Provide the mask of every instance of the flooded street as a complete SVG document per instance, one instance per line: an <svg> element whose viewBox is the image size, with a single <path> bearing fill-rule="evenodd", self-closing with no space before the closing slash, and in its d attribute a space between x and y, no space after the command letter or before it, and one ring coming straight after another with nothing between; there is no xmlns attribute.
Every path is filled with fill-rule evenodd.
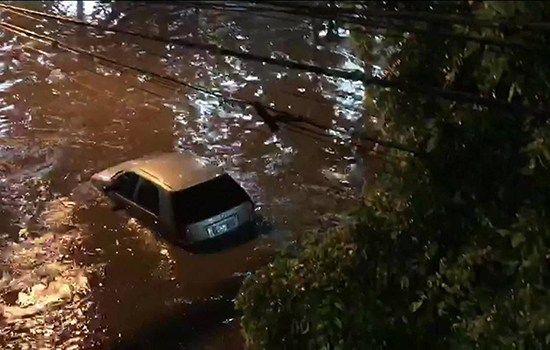
<svg viewBox="0 0 550 350"><path fill-rule="evenodd" d="M356 159L346 135L351 128L361 128L364 86L360 83L212 53L35 17L18 15L3 9L1 21L44 35L64 43L161 75L166 75L234 98L258 101L274 108L301 115L342 133L332 137L285 125L274 135L252 107L225 102L216 96L72 52L0 28L0 297L0 346L5 349L55 348L60 349L94 348L117 349L156 348L207 349L243 349L244 343L232 302L245 275L268 262L273 248L291 241L296 234L335 225L340 215L355 206L362 183L349 176L355 167L366 173L373 159ZM89 185L90 175L123 161L158 151L191 151L226 169L248 192L265 222L257 239L216 252L193 253L169 244L121 211L113 211L109 202ZM254 15L244 12L193 8L177 5L83 2L80 10L76 0L48 2L29 2L25 7L145 34L210 43L265 56L305 62L327 68L364 69L353 54L348 30L330 31L323 20L286 15Z"/></svg>

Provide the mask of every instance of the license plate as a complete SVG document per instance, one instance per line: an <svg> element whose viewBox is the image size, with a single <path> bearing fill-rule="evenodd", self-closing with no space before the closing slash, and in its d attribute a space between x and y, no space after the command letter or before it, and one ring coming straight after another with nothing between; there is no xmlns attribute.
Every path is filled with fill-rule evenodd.
<svg viewBox="0 0 550 350"><path fill-rule="evenodd" d="M211 237L217 236L227 232L237 227L238 223L237 217L238 216L234 215L215 223L208 226L207 229L208 235Z"/></svg>

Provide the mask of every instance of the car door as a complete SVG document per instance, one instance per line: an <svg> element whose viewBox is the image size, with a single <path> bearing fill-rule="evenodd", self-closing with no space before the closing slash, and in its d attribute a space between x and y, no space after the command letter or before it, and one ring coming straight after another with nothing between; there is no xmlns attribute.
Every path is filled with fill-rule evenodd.
<svg viewBox="0 0 550 350"><path fill-rule="evenodd" d="M135 209L135 216L146 225L158 231L159 227L160 194L159 188L152 182L144 178L140 178L137 187L134 201Z"/></svg>
<svg viewBox="0 0 550 350"><path fill-rule="evenodd" d="M138 175L132 172L125 172L116 177L112 186L108 190L107 195L114 201L116 205L125 209L128 210L132 208L134 204L133 202L136 190L137 185L140 178Z"/></svg>

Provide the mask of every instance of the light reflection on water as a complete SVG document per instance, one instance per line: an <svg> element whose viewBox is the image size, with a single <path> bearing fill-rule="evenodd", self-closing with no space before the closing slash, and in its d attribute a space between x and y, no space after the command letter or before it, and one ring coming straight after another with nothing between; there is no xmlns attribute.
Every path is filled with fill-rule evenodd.
<svg viewBox="0 0 550 350"><path fill-rule="evenodd" d="M231 302L242 278L269 259L272 242L291 238L292 233L335 225L339 213L354 204L357 191L349 186L350 169L357 156L350 150L348 130L362 127L362 98L365 91L362 84L263 64L114 35L83 31L4 14L3 19L32 30L66 33L68 42L144 68L173 76L236 98L250 99L297 113L338 131L334 138L298 132L285 126L274 136L252 108L223 102L216 97L84 58L2 32L0 38L0 99L0 220L2 255L0 345L9 348L25 347L66 348L94 345L133 348L133 337L139 333L144 344L162 340L166 346L189 343L198 348L212 347L243 348ZM172 246L123 213L114 213L86 182L95 171L153 151L189 150L224 168L250 193L269 230L255 240L215 254L193 254ZM216 41L231 48L243 47L252 52L347 69L366 69L353 58L345 30L338 31L339 41L325 42L321 34L323 26L236 13L181 11L173 7L144 10L119 1L108 4L84 1L83 14L86 19L133 30ZM35 2L36 9L78 16L76 2Z"/></svg>
<svg viewBox="0 0 550 350"><path fill-rule="evenodd" d="M72 256L73 250L82 245L84 235L80 229L71 224L71 217L75 204L66 198L58 198L48 203L41 216L44 227L40 230L29 231L25 227L19 231L20 241L8 243L3 249L0 261L3 267L0 282L0 292L4 298L0 306L3 326L2 331L6 349L27 348L63 349L81 347L88 332L86 314L91 304L89 297L90 288L88 278L90 268L82 267L74 261Z"/></svg>

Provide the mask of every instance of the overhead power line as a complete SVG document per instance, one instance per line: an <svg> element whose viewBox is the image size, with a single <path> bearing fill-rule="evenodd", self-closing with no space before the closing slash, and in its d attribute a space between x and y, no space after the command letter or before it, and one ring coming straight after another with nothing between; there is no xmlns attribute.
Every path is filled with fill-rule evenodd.
<svg viewBox="0 0 550 350"><path fill-rule="evenodd" d="M470 27L480 28L529 30L532 31L546 31L550 30L550 23L546 22L533 22L532 19L524 18L516 18L511 22L509 18L501 17L497 17L493 19L481 19L471 16L466 16L453 13L442 13L423 11L406 11L402 10L398 11L375 9L367 7L357 8L360 3L351 3L356 8L333 7L325 7L303 4L290 1L253 1L259 4L268 4L278 8L307 10L307 12L329 14L339 16L347 16L353 18L369 17L376 18L387 18L395 20L402 20L440 24L444 23L449 24L466 25Z"/></svg>
<svg viewBox="0 0 550 350"><path fill-rule="evenodd" d="M288 112L278 110L269 106L264 105L257 101L253 101L225 96L218 92L211 91L203 87L194 85L178 79L117 61L108 57L68 45L48 36L31 31L8 23L0 22L0 27L15 33L44 43L51 44L56 48L79 54L84 55L122 67L134 70L145 75L151 76L159 79L182 85L188 88L214 96L228 102L244 105L249 105L255 108L260 116L270 128L271 131L275 132L279 129L274 125L277 123L289 124L294 123L303 123L320 129L326 132L331 131L335 134L339 132L302 116ZM418 155L421 153L411 149L406 146L362 135L361 139L379 144L383 146L407 152L414 155ZM266 113L267 109L275 114Z"/></svg>
<svg viewBox="0 0 550 350"><path fill-rule="evenodd" d="M364 84L396 89L405 93L441 98L462 103L474 104L490 108L510 109L517 113L527 113L547 118L550 112L545 109L527 107L519 104L493 98L482 97L469 93L413 84L406 82L393 81L370 76L360 71L344 71L336 69L332 69L286 60L278 59L232 50L215 45L192 42L181 39L168 39L158 36L151 36L129 31L111 28L69 18L26 9L0 3L0 7L17 14L29 14L99 29L133 36L155 41L209 51L215 54L237 57L286 67L355 81L360 81Z"/></svg>
<svg viewBox="0 0 550 350"><path fill-rule="evenodd" d="M343 23L352 24L364 28L381 29L387 31L399 31L405 33L413 33L421 35L433 35L454 40L473 42L501 49L516 49L525 50L550 57L550 50L541 47L513 41L461 33L445 30L438 25L436 33L431 27L410 25L397 18L385 18L382 22L379 17L368 18L346 15L339 15L333 12L316 12L308 9L289 7L270 7L254 5L253 6L242 4L237 5L215 2L205 2L187 1L180 4L182 6L224 11L230 11L244 13L248 12L261 13L269 12L293 15L322 20L337 21ZM425 24L436 24L429 21L421 21ZM384 31L379 34L384 35Z"/></svg>
<svg viewBox="0 0 550 350"><path fill-rule="evenodd" d="M163 43L207 51L217 55L237 57L246 60L270 64L287 68L331 76L354 80L360 80L362 72L358 71L345 71L337 69L325 68L315 65L288 60L258 55L242 51L237 51L218 46L218 45L195 42L183 39L168 39L161 36L153 35L147 35L132 31L112 28L70 18L27 9L4 4L0 4L0 7L18 15L25 14L29 14L52 19L111 32L123 34Z"/></svg>
<svg viewBox="0 0 550 350"><path fill-rule="evenodd" d="M321 101L313 99L301 94L285 91L281 91L286 94L291 95L298 98L316 101L317 103L321 103L340 106L342 108L347 110L351 110L355 111L360 112L364 110L362 107L350 106L348 104L340 102L336 100L329 100L329 99ZM8 11L32 20L42 23L46 19L35 17L31 15L20 13L16 10L8 9ZM163 55L155 52L147 51L147 55L148 54L164 59L169 60L170 58L169 56ZM69 22L60 21L60 24L65 26L73 24ZM167 82L159 81L164 84Z"/></svg>

